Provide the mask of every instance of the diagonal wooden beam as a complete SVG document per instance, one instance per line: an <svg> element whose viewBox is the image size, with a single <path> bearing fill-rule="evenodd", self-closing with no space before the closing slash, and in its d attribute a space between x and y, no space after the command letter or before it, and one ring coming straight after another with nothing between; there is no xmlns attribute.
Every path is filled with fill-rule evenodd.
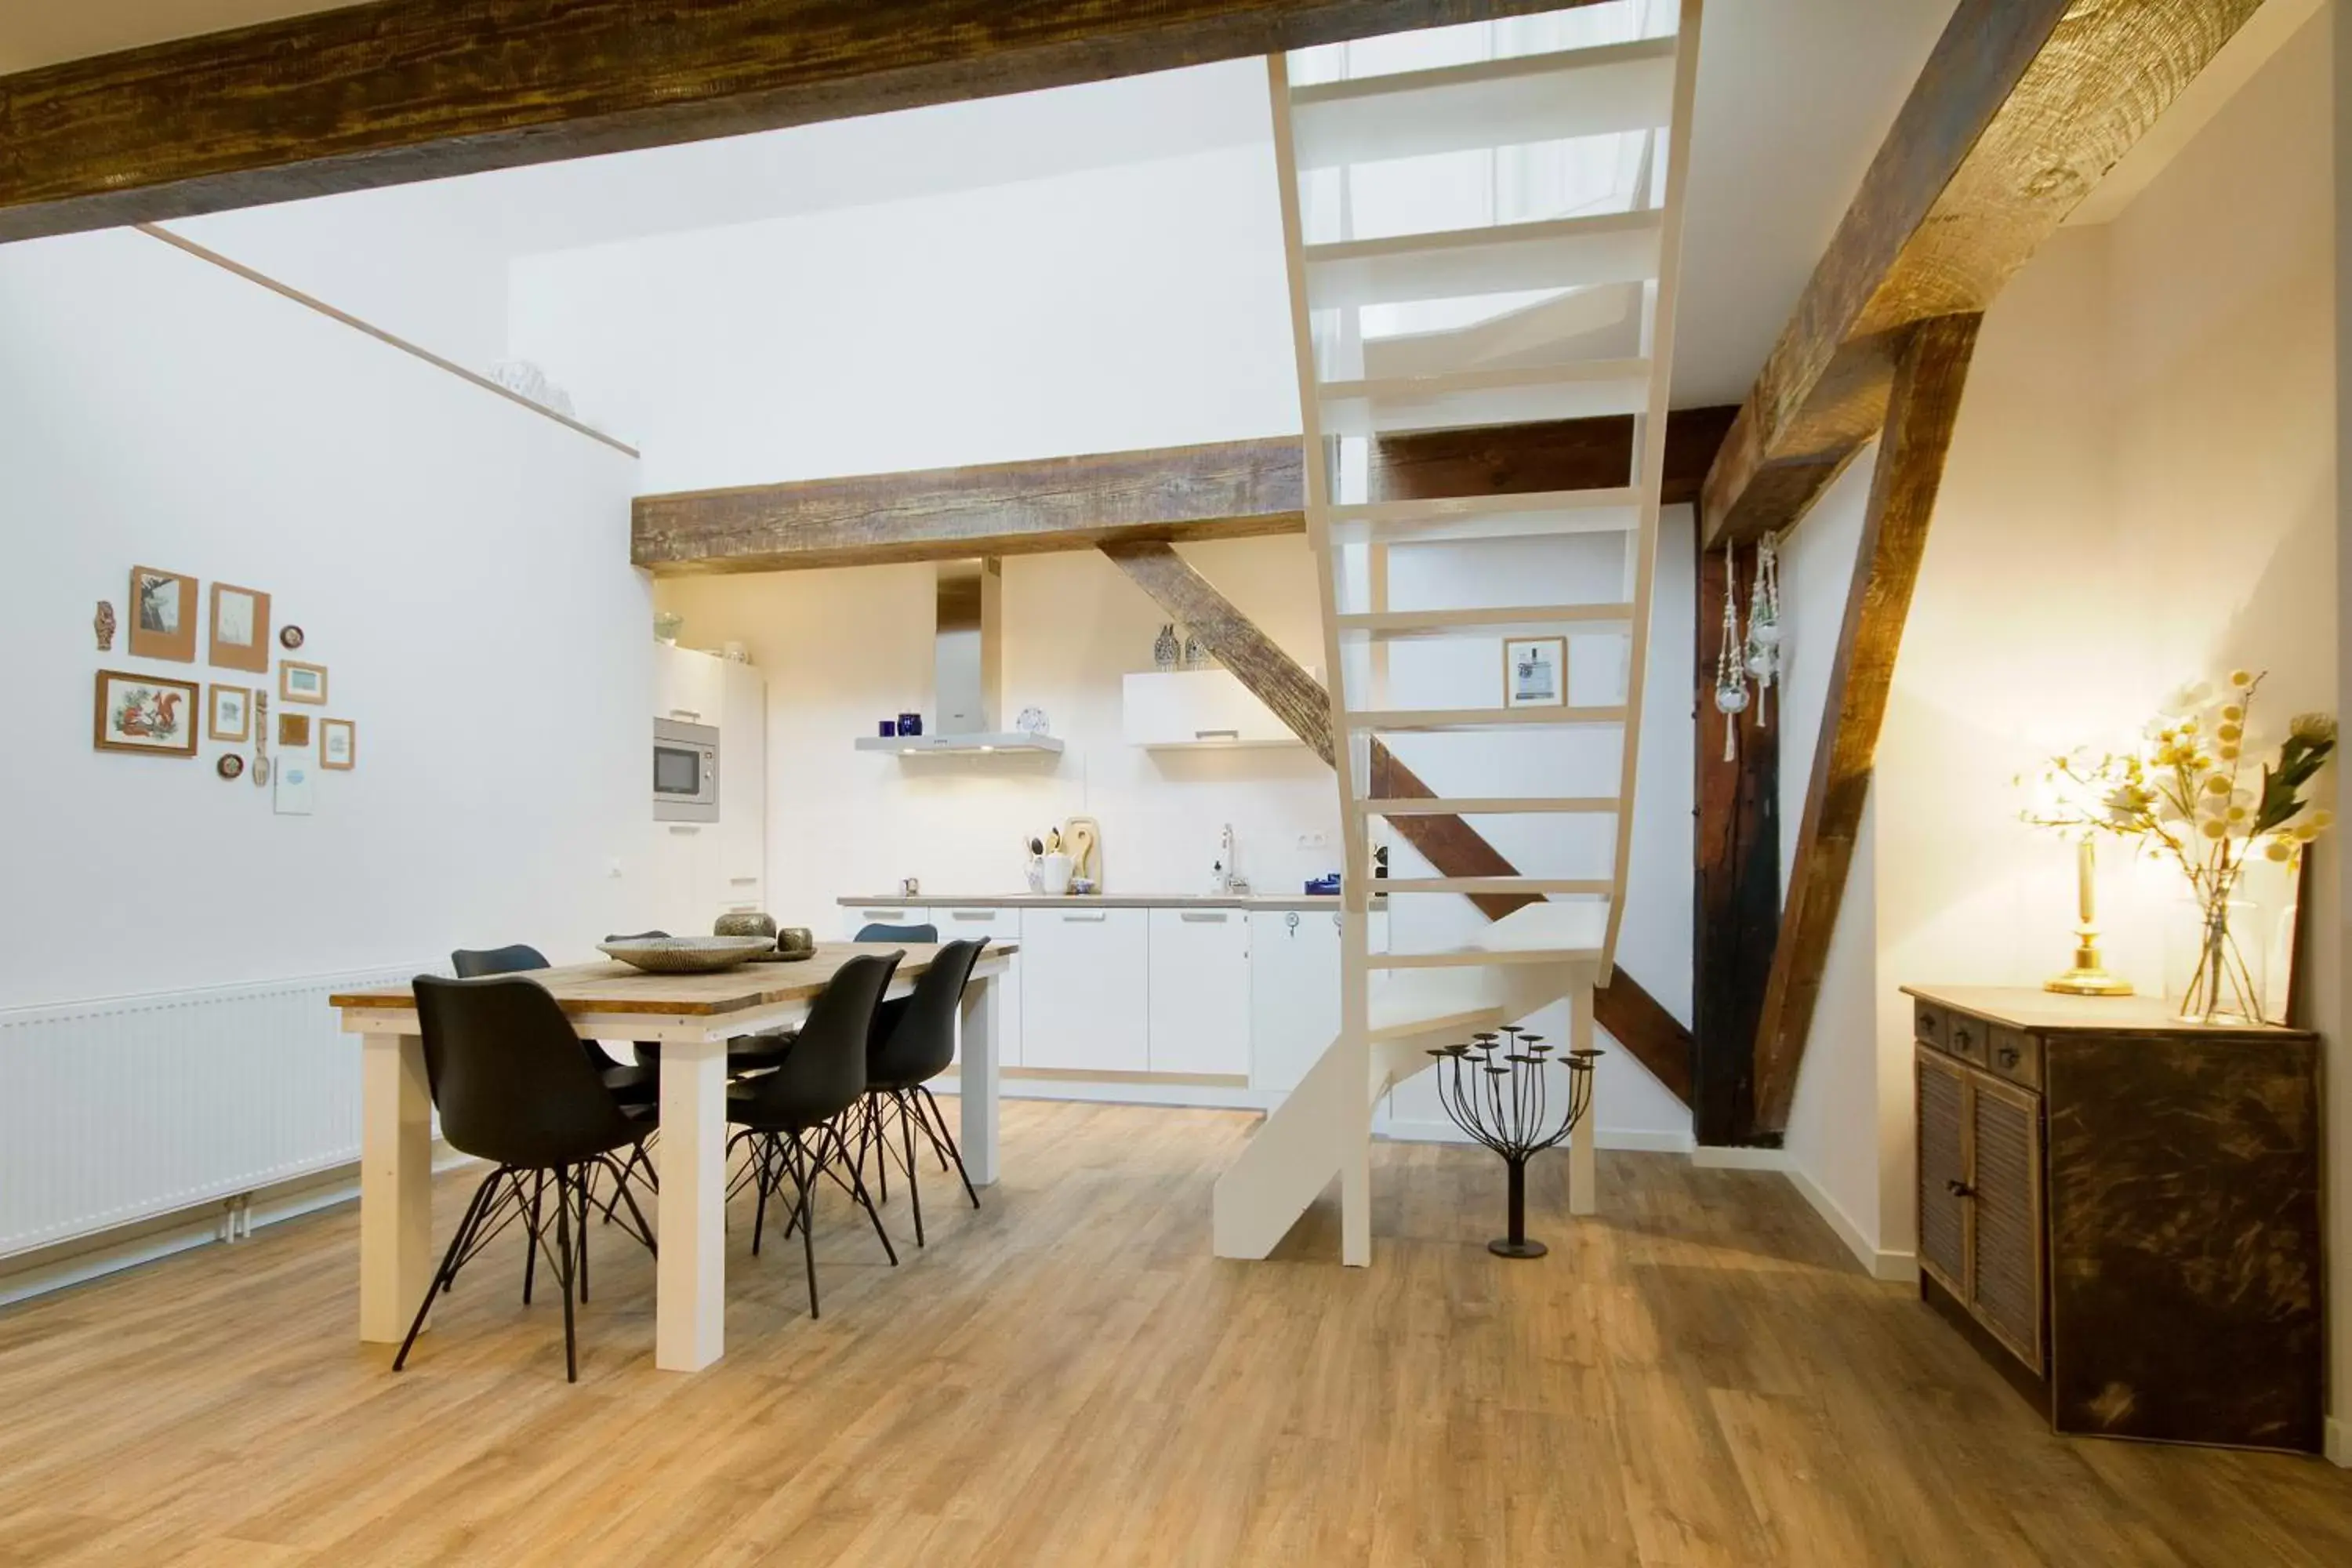
<svg viewBox="0 0 2352 1568"><path fill-rule="evenodd" d="M1755 1047L1756 1121L1766 1131L1784 1131L1853 854L1902 635L1980 320L1970 314L1931 319L1909 330L1896 356L1896 371L1833 665Z"/></svg>
<svg viewBox="0 0 2352 1568"><path fill-rule="evenodd" d="M1183 542L1303 531L1303 454L1297 436L640 496L634 501L632 562L660 575L803 569L1085 549L1131 539ZM1631 417L1598 417L1501 428L1387 437L1372 444L1371 499L1611 488L1627 483L1633 451ZM1735 410L1720 406L1676 412L1668 418L1667 499L1693 499Z"/></svg>
<svg viewBox="0 0 2352 1568"><path fill-rule="evenodd" d="M1101 550L1171 616L1184 621L1220 660L1328 764L1335 756L1328 698L1324 687L1166 543L1142 542L1104 545ZM1620 968L1595 999L1595 1018L1670 1090L1687 1101L1691 1084L1690 1035ZM1391 826L1445 877L1516 876L1516 868L1470 825L1455 816L1406 816L1391 818ZM1435 793L1376 739L1370 747L1370 793L1391 798L1435 798ZM1496 920L1539 899L1530 894L1470 895L1482 912Z"/></svg>
<svg viewBox="0 0 2352 1568"><path fill-rule="evenodd" d="M1706 542L1749 539L1792 523L1879 429L1894 375L1893 350L1904 327L1928 318L1984 311L2003 285L2261 5L2259 0L1960 0L1745 404L1706 482L1703 510Z"/></svg>
<svg viewBox="0 0 2352 1568"><path fill-rule="evenodd" d="M0 77L0 240L62 233L1078 83L1414 28L1591 3L1588 0L380 0Z"/></svg>

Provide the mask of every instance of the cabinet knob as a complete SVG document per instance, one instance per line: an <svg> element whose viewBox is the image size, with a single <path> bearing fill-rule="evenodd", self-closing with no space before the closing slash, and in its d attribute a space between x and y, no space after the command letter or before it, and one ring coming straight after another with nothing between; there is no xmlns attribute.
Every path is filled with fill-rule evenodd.
<svg viewBox="0 0 2352 1568"><path fill-rule="evenodd" d="M2000 1049L1999 1058L2000 1065L2006 1068L2014 1068L2020 1059L2020 1053L2017 1048L2006 1047Z"/></svg>
<svg viewBox="0 0 2352 1568"><path fill-rule="evenodd" d="M1956 1178L1947 1180L1945 1184L1948 1191L1951 1195L1961 1198L1970 1198L1976 1195L1976 1190L1969 1184Z"/></svg>
<svg viewBox="0 0 2352 1568"><path fill-rule="evenodd" d="M1957 1048L1964 1050L1969 1047L1972 1042L1972 1037L1969 1029L1964 1026L1952 1029L1952 1038Z"/></svg>

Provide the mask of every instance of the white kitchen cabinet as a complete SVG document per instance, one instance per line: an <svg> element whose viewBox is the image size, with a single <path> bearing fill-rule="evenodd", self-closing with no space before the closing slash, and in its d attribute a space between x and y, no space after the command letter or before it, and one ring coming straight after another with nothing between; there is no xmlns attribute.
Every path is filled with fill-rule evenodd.
<svg viewBox="0 0 2352 1568"><path fill-rule="evenodd" d="M654 885L651 907L646 911L648 927L678 935L707 935L725 904L719 894L722 886L718 824L654 822L647 825L656 842L652 858Z"/></svg>
<svg viewBox="0 0 2352 1568"><path fill-rule="evenodd" d="M747 664L721 660L718 662L721 700L718 726L720 730L719 815L717 836L721 909L765 910L764 881L766 849L766 681L759 669Z"/></svg>
<svg viewBox="0 0 2352 1568"><path fill-rule="evenodd" d="M1301 744L1297 735L1228 670L1207 670L1129 673L1123 683L1123 730L1129 744L1160 749L1286 745Z"/></svg>
<svg viewBox="0 0 2352 1568"><path fill-rule="evenodd" d="M1154 1073L1243 1076L1250 1072L1252 1015L1250 971L1251 923L1249 913L1240 909L1169 908L1150 910L1149 1069Z"/></svg>
<svg viewBox="0 0 2352 1568"><path fill-rule="evenodd" d="M1150 1068L1150 911L1139 909L1030 909L1022 911L1022 950L1014 967L1025 967L1022 1005L1022 1066L1028 1068L1142 1073Z"/></svg>
<svg viewBox="0 0 2352 1568"><path fill-rule="evenodd" d="M726 661L718 656L658 642L655 643L655 716L717 727L722 724L726 701Z"/></svg>
<svg viewBox="0 0 2352 1568"><path fill-rule="evenodd" d="M1341 987L1341 915L1328 910L1253 910L1250 941L1251 1087L1285 1092L1293 1089L1339 1032ZM1388 941L1386 911L1375 911L1369 917L1368 945L1373 951L1384 951Z"/></svg>
<svg viewBox="0 0 2352 1568"><path fill-rule="evenodd" d="M934 923L943 942L986 938L993 948L1022 942L1024 911L1014 908L972 906L922 909L916 911L919 923ZM1023 995L1027 963L1025 951L1016 955L1004 974L997 978L997 1034L1000 1066L1023 1067Z"/></svg>

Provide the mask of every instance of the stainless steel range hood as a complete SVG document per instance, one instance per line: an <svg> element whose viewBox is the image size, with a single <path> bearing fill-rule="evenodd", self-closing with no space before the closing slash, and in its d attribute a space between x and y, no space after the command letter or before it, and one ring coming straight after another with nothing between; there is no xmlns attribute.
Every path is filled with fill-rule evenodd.
<svg viewBox="0 0 2352 1568"><path fill-rule="evenodd" d="M920 737L859 737L856 749L905 754L1057 753L1064 750L1061 740L1001 728L1002 668L1001 563L992 558L943 563L936 568L934 650L934 715L928 732Z"/></svg>

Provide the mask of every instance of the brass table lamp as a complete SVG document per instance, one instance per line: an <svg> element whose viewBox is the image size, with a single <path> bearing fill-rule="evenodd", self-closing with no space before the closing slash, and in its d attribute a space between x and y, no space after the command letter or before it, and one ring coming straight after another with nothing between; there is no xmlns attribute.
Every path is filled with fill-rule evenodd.
<svg viewBox="0 0 2352 1568"><path fill-rule="evenodd" d="M2105 969L2099 949L2099 930L2095 914L2095 884L2093 835L2086 831L2077 835L2078 923L2075 928L2077 942L2073 967L2043 983L2046 991L2080 995L2130 995L2133 992L2132 983Z"/></svg>

